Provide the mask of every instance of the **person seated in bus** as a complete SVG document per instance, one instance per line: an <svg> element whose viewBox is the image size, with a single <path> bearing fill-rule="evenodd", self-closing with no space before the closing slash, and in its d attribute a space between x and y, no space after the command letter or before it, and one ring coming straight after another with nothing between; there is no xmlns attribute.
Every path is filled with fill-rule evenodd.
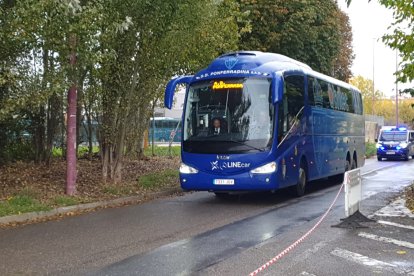
<svg viewBox="0 0 414 276"><path fill-rule="evenodd" d="M213 118L210 130L210 134L213 135L218 135L222 134L227 133L227 128L226 130L225 124L221 119L216 117L217 118Z"/></svg>

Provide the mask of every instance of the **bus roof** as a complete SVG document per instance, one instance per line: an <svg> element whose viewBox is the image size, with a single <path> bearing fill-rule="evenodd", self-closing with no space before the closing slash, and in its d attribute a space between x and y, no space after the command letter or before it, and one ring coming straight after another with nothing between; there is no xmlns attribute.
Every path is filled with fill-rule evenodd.
<svg viewBox="0 0 414 276"><path fill-rule="evenodd" d="M313 71L311 67L304 63L280 54L262 52L258 51L238 51L222 55L212 61L208 67L198 72L194 76L193 81L207 80L219 77L224 78L244 77L248 76L265 77L269 76L274 72L296 71L322 79L334 84L358 91L358 89L349 84L320 73Z"/></svg>

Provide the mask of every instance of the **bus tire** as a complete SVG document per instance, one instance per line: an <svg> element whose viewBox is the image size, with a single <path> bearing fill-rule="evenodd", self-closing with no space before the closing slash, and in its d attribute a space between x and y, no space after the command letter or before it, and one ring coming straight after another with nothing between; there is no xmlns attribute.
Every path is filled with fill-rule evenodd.
<svg viewBox="0 0 414 276"><path fill-rule="evenodd" d="M302 161L300 165L299 171L299 175L298 180L296 185L292 187L292 191L294 196L298 197L302 197L305 194L307 181L306 168L305 163Z"/></svg>
<svg viewBox="0 0 414 276"><path fill-rule="evenodd" d="M351 171L352 170L357 168L356 160L353 160L351 167Z"/></svg>
<svg viewBox="0 0 414 276"><path fill-rule="evenodd" d="M382 157L378 156L377 155L377 160L380 161L382 161Z"/></svg>
<svg viewBox="0 0 414 276"><path fill-rule="evenodd" d="M350 170L351 168L350 160L348 159L347 158L345 165L345 172Z"/></svg>

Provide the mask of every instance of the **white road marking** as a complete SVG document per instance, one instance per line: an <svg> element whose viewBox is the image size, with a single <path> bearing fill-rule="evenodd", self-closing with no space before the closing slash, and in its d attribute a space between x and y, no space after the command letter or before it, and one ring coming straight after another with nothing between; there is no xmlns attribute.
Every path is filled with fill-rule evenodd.
<svg viewBox="0 0 414 276"><path fill-rule="evenodd" d="M331 254L349 261L374 268L374 269L385 270L398 274L405 275L414 275L414 271L409 270L401 268L396 265L373 259L363 255L346 250L338 248L335 248L331 253Z"/></svg>
<svg viewBox="0 0 414 276"><path fill-rule="evenodd" d="M358 236L374 240L384 242L393 244L404 247L412 249L414 249L414 244L409 242L397 240L392 238L385 237L379 236L376 235L363 232L359 232Z"/></svg>
<svg viewBox="0 0 414 276"><path fill-rule="evenodd" d="M414 214L406 207L405 206L405 199L400 198L396 200L390 204L386 206L374 213L375 216L379 216L398 217L407 217L414 218Z"/></svg>
<svg viewBox="0 0 414 276"><path fill-rule="evenodd" d="M312 274L305 271L302 272L298 275L301 276L317 276L314 274Z"/></svg>
<svg viewBox="0 0 414 276"><path fill-rule="evenodd" d="M407 229L414 230L414 226L405 225L392 222L380 220L376 221L381 224L387 225L394 226Z"/></svg>

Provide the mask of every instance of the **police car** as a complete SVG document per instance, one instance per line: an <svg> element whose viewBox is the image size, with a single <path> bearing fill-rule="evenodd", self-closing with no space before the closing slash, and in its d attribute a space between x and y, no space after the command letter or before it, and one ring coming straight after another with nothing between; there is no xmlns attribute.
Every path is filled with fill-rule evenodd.
<svg viewBox="0 0 414 276"><path fill-rule="evenodd" d="M414 130L409 130L405 127L393 127L391 128L385 128L381 129L378 139L376 139L377 157L378 161L382 161L383 158L390 159L402 159L407 161L411 155L414 160Z"/></svg>

